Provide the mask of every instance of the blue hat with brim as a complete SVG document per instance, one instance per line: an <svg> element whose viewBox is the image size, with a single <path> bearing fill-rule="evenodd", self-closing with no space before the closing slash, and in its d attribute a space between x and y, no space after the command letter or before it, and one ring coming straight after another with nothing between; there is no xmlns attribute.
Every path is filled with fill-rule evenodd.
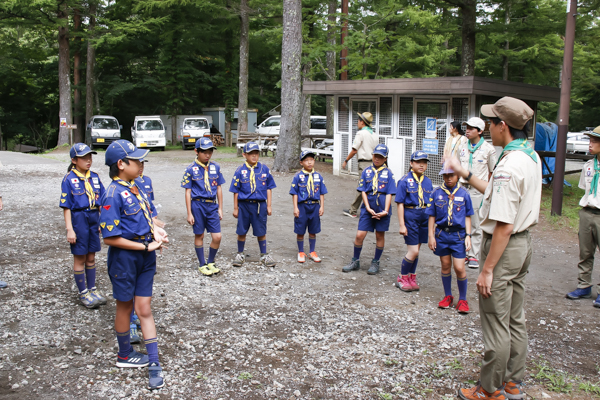
<svg viewBox="0 0 600 400"><path fill-rule="evenodd" d="M591 136L596 137L600 137L600 126L599 126L594 129L594 130L586 132L584 134L591 137Z"/></svg>
<svg viewBox="0 0 600 400"><path fill-rule="evenodd" d="M413 161L424 160L428 161L428 154L422 151L418 151L418 150L412 153L410 161Z"/></svg>
<svg viewBox="0 0 600 400"><path fill-rule="evenodd" d="M105 164L110 166L116 163L120 160L125 159L132 159L144 162L144 157L149 153L149 149L143 150L138 148L130 142L126 140L118 140L111 143L107 149L105 155Z"/></svg>
<svg viewBox="0 0 600 400"><path fill-rule="evenodd" d="M389 150L387 146L384 144L378 144L373 151L373 154L377 154L382 156L386 158L388 157Z"/></svg>
<svg viewBox="0 0 600 400"><path fill-rule="evenodd" d="M211 139L206 137L205 137L198 139L195 144L195 148L198 149L202 150L217 149L217 148L213 143Z"/></svg>
<svg viewBox="0 0 600 400"><path fill-rule="evenodd" d="M259 151L260 149L258 144L254 142L249 142L245 144L243 150L244 153L249 153L253 151Z"/></svg>
<svg viewBox="0 0 600 400"><path fill-rule="evenodd" d="M303 152L302 150L300 157L300 161L305 160L303 159L310 155L314 157L317 154L310 150L304 150Z"/></svg>
<svg viewBox="0 0 600 400"><path fill-rule="evenodd" d="M444 166L440 172L439 171L439 175L450 174L454 174L455 172L452 168L448 166Z"/></svg>
<svg viewBox="0 0 600 400"><path fill-rule="evenodd" d="M84 143L76 143L71 147L70 152L70 157L73 158L78 157L82 157L88 154L97 154L97 152L90 149L90 147Z"/></svg>

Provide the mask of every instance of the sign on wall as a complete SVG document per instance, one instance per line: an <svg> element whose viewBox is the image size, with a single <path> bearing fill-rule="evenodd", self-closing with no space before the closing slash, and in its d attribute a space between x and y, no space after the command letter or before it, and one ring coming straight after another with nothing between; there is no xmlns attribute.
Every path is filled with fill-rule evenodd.
<svg viewBox="0 0 600 400"><path fill-rule="evenodd" d="M428 154L438 154L438 145L439 141L436 139L429 139L425 138L424 140L423 138L422 149L423 151Z"/></svg>

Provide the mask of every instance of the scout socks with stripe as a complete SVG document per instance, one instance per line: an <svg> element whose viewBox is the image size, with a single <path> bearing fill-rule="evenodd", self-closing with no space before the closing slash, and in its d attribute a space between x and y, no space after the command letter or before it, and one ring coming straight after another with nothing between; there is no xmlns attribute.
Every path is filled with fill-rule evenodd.
<svg viewBox="0 0 600 400"><path fill-rule="evenodd" d="M412 267L410 271L410 274L416 275L416 270L418 263L418 255L413 262Z"/></svg>
<svg viewBox="0 0 600 400"><path fill-rule="evenodd" d="M201 267L205 265L206 264L203 246L195 246L195 250Z"/></svg>
<svg viewBox="0 0 600 400"><path fill-rule="evenodd" d="M154 363L159 366L158 347L157 338L155 337L156 338L144 339L145 346L148 354L148 360L150 364Z"/></svg>
<svg viewBox="0 0 600 400"><path fill-rule="evenodd" d="M85 292L87 288L86 285L85 273L82 269L82 271L74 271L74 276L76 284L78 288L79 293Z"/></svg>
<svg viewBox="0 0 600 400"><path fill-rule="evenodd" d="M383 252L384 247L378 247L377 245L375 253L374 260L379 260Z"/></svg>
<svg viewBox="0 0 600 400"><path fill-rule="evenodd" d="M117 338L119 350L118 355L119 358L126 359L133 350L130 341L130 331L128 330L125 332L117 332L115 331Z"/></svg>
<svg viewBox="0 0 600 400"><path fill-rule="evenodd" d="M358 260L360 258L360 254L362 250L362 246L360 246L354 245L354 254L353 258Z"/></svg>
<svg viewBox="0 0 600 400"><path fill-rule="evenodd" d="M267 243L266 239L264 240L258 240L259 247L260 249L260 253L262 254L266 254L267 252Z"/></svg>
<svg viewBox="0 0 600 400"><path fill-rule="evenodd" d="M87 285L87 287L91 289L95 287L97 285L95 284L96 278L96 268L95 264L90 266L86 265L85 268L85 273Z"/></svg>
<svg viewBox="0 0 600 400"><path fill-rule="evenodd" d="M309 238L310 252L311 253L315 251L316 241L316 236L312 237L309 234Z"/></svg>
<svg viewBox="0 0 600 400"><path fill-rule="evenodd" d="M304 240L297 240L298 251L299 253L303 253L304 251Z"/></svg>
<svg viewBox="0 0 600 400"><path fill-rule="evenodd" d="M467 277L463 278L462 279L457 277L457 284L459 291L459 300L466 300L467 290Z"/></svg>
<svg viewBox="0 0 600 400"><path fill-rule="evenodd" d="M401 266L401 275L405 276L412 272L412 269L416 260L415 261L411 261L409 260L405 257L406 258L403 258Z"/></svg>
<svg viewBox="0 0 600 400"><path fill-rule="evenodd" d="M445 295L446 296L452 296L451 283L452 277L451 273L449 274L443 274L442 272L441 278L442 276L442 281L444 289ZM460 291L460 286L459 289Z"/></svg>
<svg viewBox="0 0 600 400"><path fill-rule="evenodd" d="M245 241L242 241L238 240L237 243L238 249L238 253L243 253L245 245Z"/></svg>
<svg viewBox="0 0 600 400"><path fill-rule="evenodd" d="M217 248L215 249L211 247L209 247L209 253L207 262L208 264L213 263L214 263L214 260L219 249Z"/></svg>

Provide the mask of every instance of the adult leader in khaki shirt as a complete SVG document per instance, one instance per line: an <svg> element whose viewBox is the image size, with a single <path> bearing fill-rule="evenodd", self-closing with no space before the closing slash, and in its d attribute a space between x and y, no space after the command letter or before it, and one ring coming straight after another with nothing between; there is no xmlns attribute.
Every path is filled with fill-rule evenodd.
<svg viewBox="0 0 600 400"><path fill-rule="evenodd" d="M489 184L461 166L459 161L450 159L446 161L459 175L485 195L480 212L481 225L484 235L482 243L480 273L476 284L480 295L479 306L485 352L478 386L458 390L461 399L476 399L499 394L505 382L519 389L524 375L528 342L523 307L524 283L532 255L531 240L528 229L538 222L541 197L542 168L540 159L527 142L526 137L531 125L533 110L520 100L506 96L492 105L483 106L480 113L491 118L490 131L493 144L504 148Z"/></svg>
<svg viewBox="0 0 600 400"><path fill-rule="evenodd" d="M358 131L352 145L352 149L342 165L342 169L345 169L349 160L356 155L358 156L358 174L359 180L363 170L372 164L372 154L375 148L379 143L379 135L373 131L372 126L373 116L369 111L362 113L357 113L358 117L357 124ZM354 200L349 209L344 210L344 214L354 217L356 217L362 202L362 192L357 191Z"/></svg>

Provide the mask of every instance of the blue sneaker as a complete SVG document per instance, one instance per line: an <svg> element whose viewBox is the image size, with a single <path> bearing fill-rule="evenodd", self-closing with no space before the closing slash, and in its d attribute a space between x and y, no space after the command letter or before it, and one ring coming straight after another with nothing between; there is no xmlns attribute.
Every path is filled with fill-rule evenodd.
<svg viewBox="0 0 600 400"><path fill-rule="evenodd" d="M0 281L0 288L5 288L9 285L5 282L3 281Z"/></svg>
<svg viewBox="0 0 600 400"><path fill-rule="evenodd" d="M596 299L593 303L593 306L597 308L600 308L600 294L599 294Z"/></svg>
<svg viewBox="0 0 600 400"><path fill-rule="evenodd" d="M569 299L573 299L590 298L591 296L591 287L587 287L589 288L578 288L575 290L567 294L566 297Z"/></svg>
<svg viewBox="0 0 600 400"><path fill-rule="evenodd" d="M158 364L153 362L148 369L149 376L149 380L148 389L151 390L158 389L162 388L165 384L162 369Z"/></svg>
<svg viewBox="0 0 600 400"><path fill-rule="evenodd" d="M133 312L131 319L131 323L136 325L138 328L138 330L141 329L141 323L139 317L134 313Z"/></svg>
<svg viewBox="0 0 600 400"><path fill-rule="evenodd" d="M132 350L128 357L124 358L118 357L117 361L116 366L122 368L139 368L148 366L149 360L148 356L144 354L138 352L134 350Z"/></svg>
<svg viewBox="0 0 600 400"><path fill-rule="evenodd" d="M89 289L89 291L91 294L97 301L99 305L106 305L107 303L107 301L105 297L100 293L96 287L92 287L94 288Z"/></svg>
<svg viewBox="0 0 600 400"><path fill-rule="evenodd" d="M93 309L98 308L100 304L99 304L97 298L93 297L91 292L90 291L86 289L86 290L78 294L79 299L84 306L89 309Z"/></svg>
<svg viewBox="0 0 600 400"><path fill-rule="evenodd" d="M141 343L141 339L138 333L138 331L137 326L133 323L131 324L130 325L130 343L133 344L137 344Z"/></svg>

